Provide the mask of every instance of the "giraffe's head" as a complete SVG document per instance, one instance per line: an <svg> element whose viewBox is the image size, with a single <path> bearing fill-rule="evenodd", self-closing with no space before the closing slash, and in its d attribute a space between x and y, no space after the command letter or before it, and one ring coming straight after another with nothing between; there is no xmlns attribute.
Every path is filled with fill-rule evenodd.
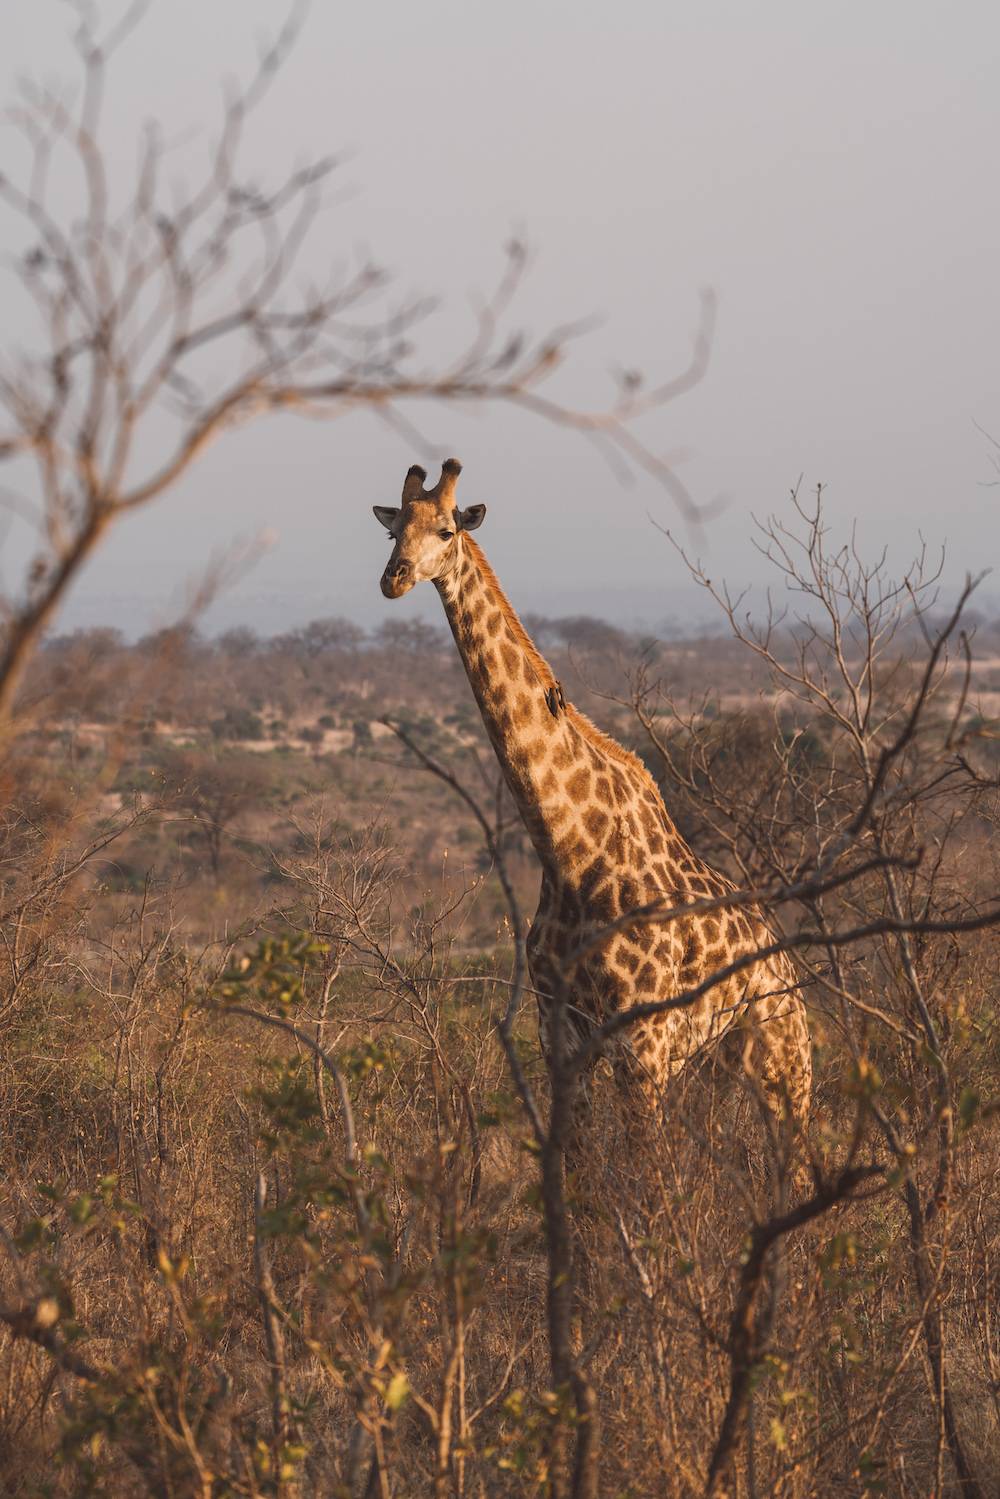
<svg viewBox="0 0 1000 1499"><path fill-rule="evenodd" d="M380 581L382 593L390 599L400 598L418 581L443 579L456 566L460 533L478 528L485 515L486 505L472 505L462 510L456 506L455 491L462 464L450 457L443 465L440 478L435 488L424 491L426 471L418 466L411 467L403 483L401 507L373 506L375 516L389 532L394 544L391 556Z"/></svg>

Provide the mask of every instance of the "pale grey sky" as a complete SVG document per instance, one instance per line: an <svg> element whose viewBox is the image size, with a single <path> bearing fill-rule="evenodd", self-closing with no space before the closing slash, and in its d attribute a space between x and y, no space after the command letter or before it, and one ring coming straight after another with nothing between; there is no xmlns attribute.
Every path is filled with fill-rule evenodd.
<svg viewBox="0 0 1000 1499"><path fill-rule="evenodd" d="M1000 490L989 488L990 448L973 423L1000 433L1000 196L996 188L1000 117L1000 8L989 0L879 0L878 5L792 0L619 0L613 5L567 0L341 5L316 0L299 47L263 112L247 159L266 174L318 151L351 150L320 235L331 256L365 245L408 286L444 295L441 335L457 336L471 292L491 286L511 230L523 231L537 252L518 320L536 328L595 311L603 322L579 349L569 394L599 399L608 368L618 360L660 379L684 364L703 286L719 296L713 364L700 387L645 426L652 447L690 450L682 473L698 500L725 493L729 507L707 532L712 571L739 583L762 575L748 539L750 514L782 507L792 483L824 481L838 523L859 518L865 543L907 553L918 532L949 545L949 577L998 561ZM394 501L412 450L368 415L327 424L274 420L223 438L159 507L124 524L78 587L64 618L136 626L153 619L208 549L271 526L279 540L217 614L271 629L323 613L352 613L367 623L437 603L430 592L389 606L376 588L386 546L369 506ZM474 415L443 407L421 414L427 436L464 459L463 494L490 507L480 538L516 603L554 613L585 608L626 620L683 614L691 598L679 562L647 517L677 523L669 501L650 480L623 491L592 451L569 434L494 407ZM276 0L161 0L118 60L109 101L107 145L119 166L131 165L141 113L156 115L171 133L216 121L220 78L249 68L257 36L282 16ZM21 71L52 77L68 72L67 9L55 0L7 1L0 22L0 83ZM0 310L10 324L12 286L0 279Z"/></svg>

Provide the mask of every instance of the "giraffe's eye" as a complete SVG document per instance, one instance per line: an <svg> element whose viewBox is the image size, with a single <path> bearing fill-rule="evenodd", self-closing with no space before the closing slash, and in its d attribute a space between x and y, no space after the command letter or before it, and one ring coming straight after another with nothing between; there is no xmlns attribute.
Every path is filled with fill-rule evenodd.
<svg viewBox="0 0 1000 1499"><path fill-rule="evenodd" d="M444 540L450 539L455 534L449 530L443 529L438 532L440 538Z"/></svg>

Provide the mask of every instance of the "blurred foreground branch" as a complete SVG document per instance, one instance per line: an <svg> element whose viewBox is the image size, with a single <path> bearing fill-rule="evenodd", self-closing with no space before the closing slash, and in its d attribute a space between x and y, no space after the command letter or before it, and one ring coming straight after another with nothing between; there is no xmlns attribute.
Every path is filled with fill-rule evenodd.
<svg viewBox="0 0 1000 1499"><path fill-rule="evenodd" d="M36 533L35 551L22 586L4 600L0 650L0 720L8 717L28 655L97 546L120 519L171 491L215 438L236 425L277 410L326 419L367 408L400 426L399 406L414 399L475 404L500 400L590 439L621 472L645 471L663 485L689 523L701 513L668 461L655 454L638 435L636 421L697 385L710 357L713 303L706 295L690 358L679 376L649 388L630 376L602 408L585 410L559 397L549 384L584 325L556 327L535 336L512 327L509 316L528 263L524 245L511 243L499 283L478 311L470 336L454 356L430 363L420 357L419 340L437 305L427 297L394 297L388 274L372 260L333 259L324 251L320 278L308 266L318 244L324 190L339 163L335 157L316 158L269 186L245 159L245 133L299 36L308 8L296 4L247 83L225 99L222 121L200 180L179 194L165 179L165 132L151 122L143 130L135 177L122 195L113 179L104 143L109 70L146 7L134 6L120 25L102 33L96 7L79 5L75 44L79 76L77 92L23 81L6 119L27 151L21 176L0 174L0 196L17 249L9 262L23 307L33 316L30 352L8 351L0 366L0 461L8 460L13 480L3 493L9 511Z"/></svg>

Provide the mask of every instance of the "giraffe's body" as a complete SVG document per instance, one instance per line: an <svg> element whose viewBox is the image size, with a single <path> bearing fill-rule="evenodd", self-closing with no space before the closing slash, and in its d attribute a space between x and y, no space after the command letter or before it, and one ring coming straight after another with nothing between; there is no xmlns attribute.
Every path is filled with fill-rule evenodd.
<svg viewBox="0 0 1000 1499"><path fill-rule="evenodd" d="M529 966L538 1001L542 1044L546 1047L552 1006L567 990L570 1046L617 1011L682 994L737 958L773 941L759 910L726 907L660 922L648 916L603 937L580 959L579 950L629 912L657 901L674 906L726 894L733 886L699 859L678 832L646 767L563 700L560 686L523 629L479 547L464 531L481 520L483 506L462 513L453 506L458 466L450 460L435 491L423 493L421 470L410 470L402 509L388 522L397 544L381 585L389 597L403 591L423 573L435 581L491 742L542 866L541 895L528 940ZM637 1021L617 1033L614 1058L654 1096L681 1066L740 1022L751 1020L745 1051L770 1097L786 1100L800 1119L808 1112L811 1071L809 1038L793 968L781 953L745 968L686 1006ZM419 536L448 537L443 557L418 555Z"/></svg>

